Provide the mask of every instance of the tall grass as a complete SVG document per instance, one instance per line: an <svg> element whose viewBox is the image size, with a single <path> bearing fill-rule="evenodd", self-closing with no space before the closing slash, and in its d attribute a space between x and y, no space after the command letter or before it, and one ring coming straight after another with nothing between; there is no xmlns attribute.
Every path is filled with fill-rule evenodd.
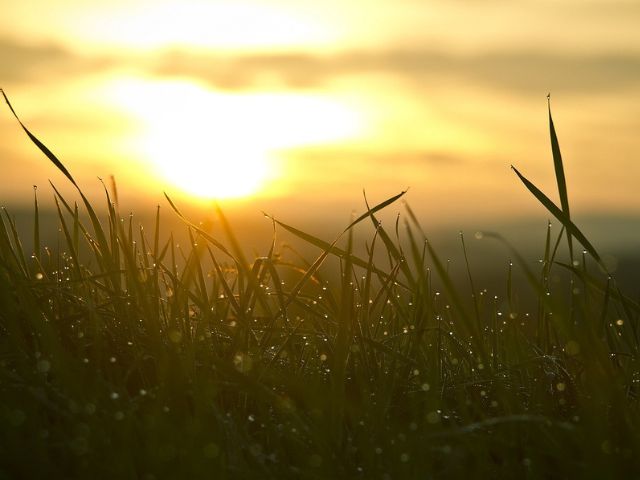
<svg viewBox="0 0 640 480"><path fill-rule="evenodd" d="M274 231L282 228L318 250L316 259L297 258L274 241L265 255L247 259L222 211L218 211L225 238L215 237L187 219L169 198L169 205L184 221L190 244L182 247L163 237L159 214L149 230L124 217L106 187L106 214L93 207L62 163L22 124L28 136L77 188L82 207L68 201L53 187L61 232L59 248L41 244L37 195L34 202L33 251L24 250L14 219L4 210L0 226L0 478L462 478L629 478L640 473L638 395L640 376L638 326L640 306L620 292L597 252L570 217L567 191L556 133L549 113L553 156L561 207L514 168L522 183L564 227L556 238L549 228L540 264L529 262L497 234L485 233L483 241L502 241L516 263L507 265L504 292L490 292L475 281L463 236L461 244L469 282L457 283L428 240L411 209L391 232L377 220L377 213L403 196L403 192L371 208L348 225L337 239L326 241L273 218ZM372 226L364 255L357 255L355 225L366 222ZM531 311L522 310L516 297L533 297L538 305ZM553 270L567 271L567 286L550 282ZM516 270L527 278L525 286L512 282ZM563 240L567 240L568 259L559 257ZM583 246L583 254L576 256L575 241Z"/></svg>

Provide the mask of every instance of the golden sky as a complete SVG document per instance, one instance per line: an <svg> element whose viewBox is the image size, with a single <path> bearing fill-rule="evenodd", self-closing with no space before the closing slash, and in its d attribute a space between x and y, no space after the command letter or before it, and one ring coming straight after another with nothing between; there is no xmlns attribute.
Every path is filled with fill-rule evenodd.
<svg viewBox="0 0 640 480"><path fill-rule="evenodd" d="M504 218L541 210L508 168L513 163L551 195L554 185L547 126L546 93L552 92L552 108L565 161L574 213L640 213L636 184L640 171L640 2L611 0L387 0L261 1L25 0L18 2L3 1L0 31L0 82L25 124L53 150L88 190L101 188L96 177L116 176L123 198L161 203L163 190L182 199L239 197L257 210L271 208L281 215L341 209L346 219L352 209L362 210L362 189L375 202L410 187L408 199L416 211L436 222L470 218ZM65 182L28 141L5 107L0 110L0 159L3 175L0 203L31 199L31 185Z"/></svg>

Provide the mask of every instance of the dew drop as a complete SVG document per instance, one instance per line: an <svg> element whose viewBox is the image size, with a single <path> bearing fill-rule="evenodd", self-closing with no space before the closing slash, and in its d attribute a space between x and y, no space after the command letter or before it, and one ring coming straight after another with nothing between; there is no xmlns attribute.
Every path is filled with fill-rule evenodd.
<svg viewBox="0 0 640 480"><path fill-rule="evenodd" d="M42 359L37 362L37 370L42 373L45 373L49 371L51 367L51 365L49 361L44 359Z"/></svg>

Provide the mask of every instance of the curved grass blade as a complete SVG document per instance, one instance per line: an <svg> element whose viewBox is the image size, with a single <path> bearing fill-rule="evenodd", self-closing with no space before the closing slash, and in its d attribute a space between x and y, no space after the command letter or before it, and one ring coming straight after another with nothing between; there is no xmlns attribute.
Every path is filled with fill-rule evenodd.
<svg viewBox="0 0 640 480"><path fill-rule="evenodd" d="M557 218L565 227L568 234L572 234L583 246L605 271L607 271L599 255L593 246L579 229L561 209L530 181L523 176L514 166L510 166L513 170L527 188L545 208Z"/></svg>
<svg viewBox="0 0 640 480"><path fill-rule="evenodd" d="M372 208L368 208L367 212L364 213L349 224L345 229L343 233L350 229L357 224L368 217L369 217L378 211L393 203L405 195L408 190L404 190L398 194L384 201L377 205Z"/></svg>
<svg viewBox="0 0 640 480"><path fill-rule="evenodd" d="M75 181L70 173L58 158L39 140L27 129L18 116L12 106L3 89L0 89L0 93L2 93L4 99L12 113L22 128L31 140L50 160L71 182L74 186L78 187Z"/></svg>
<svg viewBox="0 0 640 480"><path fill-rule="evenodd" d="M69 180L76 188L81 196L84 204L90 217L95 231L98 238L98 243L106 247L106 238L96 214L93 208L68 170L56 156L37 138L30 132L22 122L16 113L2 88L0 92L3 96L12 113L30 139Z"/></svg>

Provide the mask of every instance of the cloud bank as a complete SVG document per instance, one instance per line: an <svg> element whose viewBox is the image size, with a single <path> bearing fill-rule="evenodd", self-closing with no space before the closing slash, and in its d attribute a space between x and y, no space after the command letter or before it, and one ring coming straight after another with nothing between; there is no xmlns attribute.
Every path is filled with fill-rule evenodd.
<svg viewBox="0 0 640 480"><path fill-rule="evenodd" d="M520 93L545 91L580 93L604 92L640 86L640 54L615 52L591 54L556 53L532 50L513 52L493 52L463 55L431 49L392 49L385 51L354 51L331 55L312 53L270 53L231 55L214 52L191 52L184 50L161 51L144 56L132 55L102 55L98 57L81 56L61 46L49 44L31 45L6 38L0 38L0 80L5 86L9 84L57 81L71 76L88 75L119 68L134 69L142 75L160 78L185 78L204 83L215 89L236 91L259 90L267 85L290 89L321 88L336 80L361 77L362 82L373 76L383 75L418 84L430 85L434 82L460 81L471 85Z"/></svg>

